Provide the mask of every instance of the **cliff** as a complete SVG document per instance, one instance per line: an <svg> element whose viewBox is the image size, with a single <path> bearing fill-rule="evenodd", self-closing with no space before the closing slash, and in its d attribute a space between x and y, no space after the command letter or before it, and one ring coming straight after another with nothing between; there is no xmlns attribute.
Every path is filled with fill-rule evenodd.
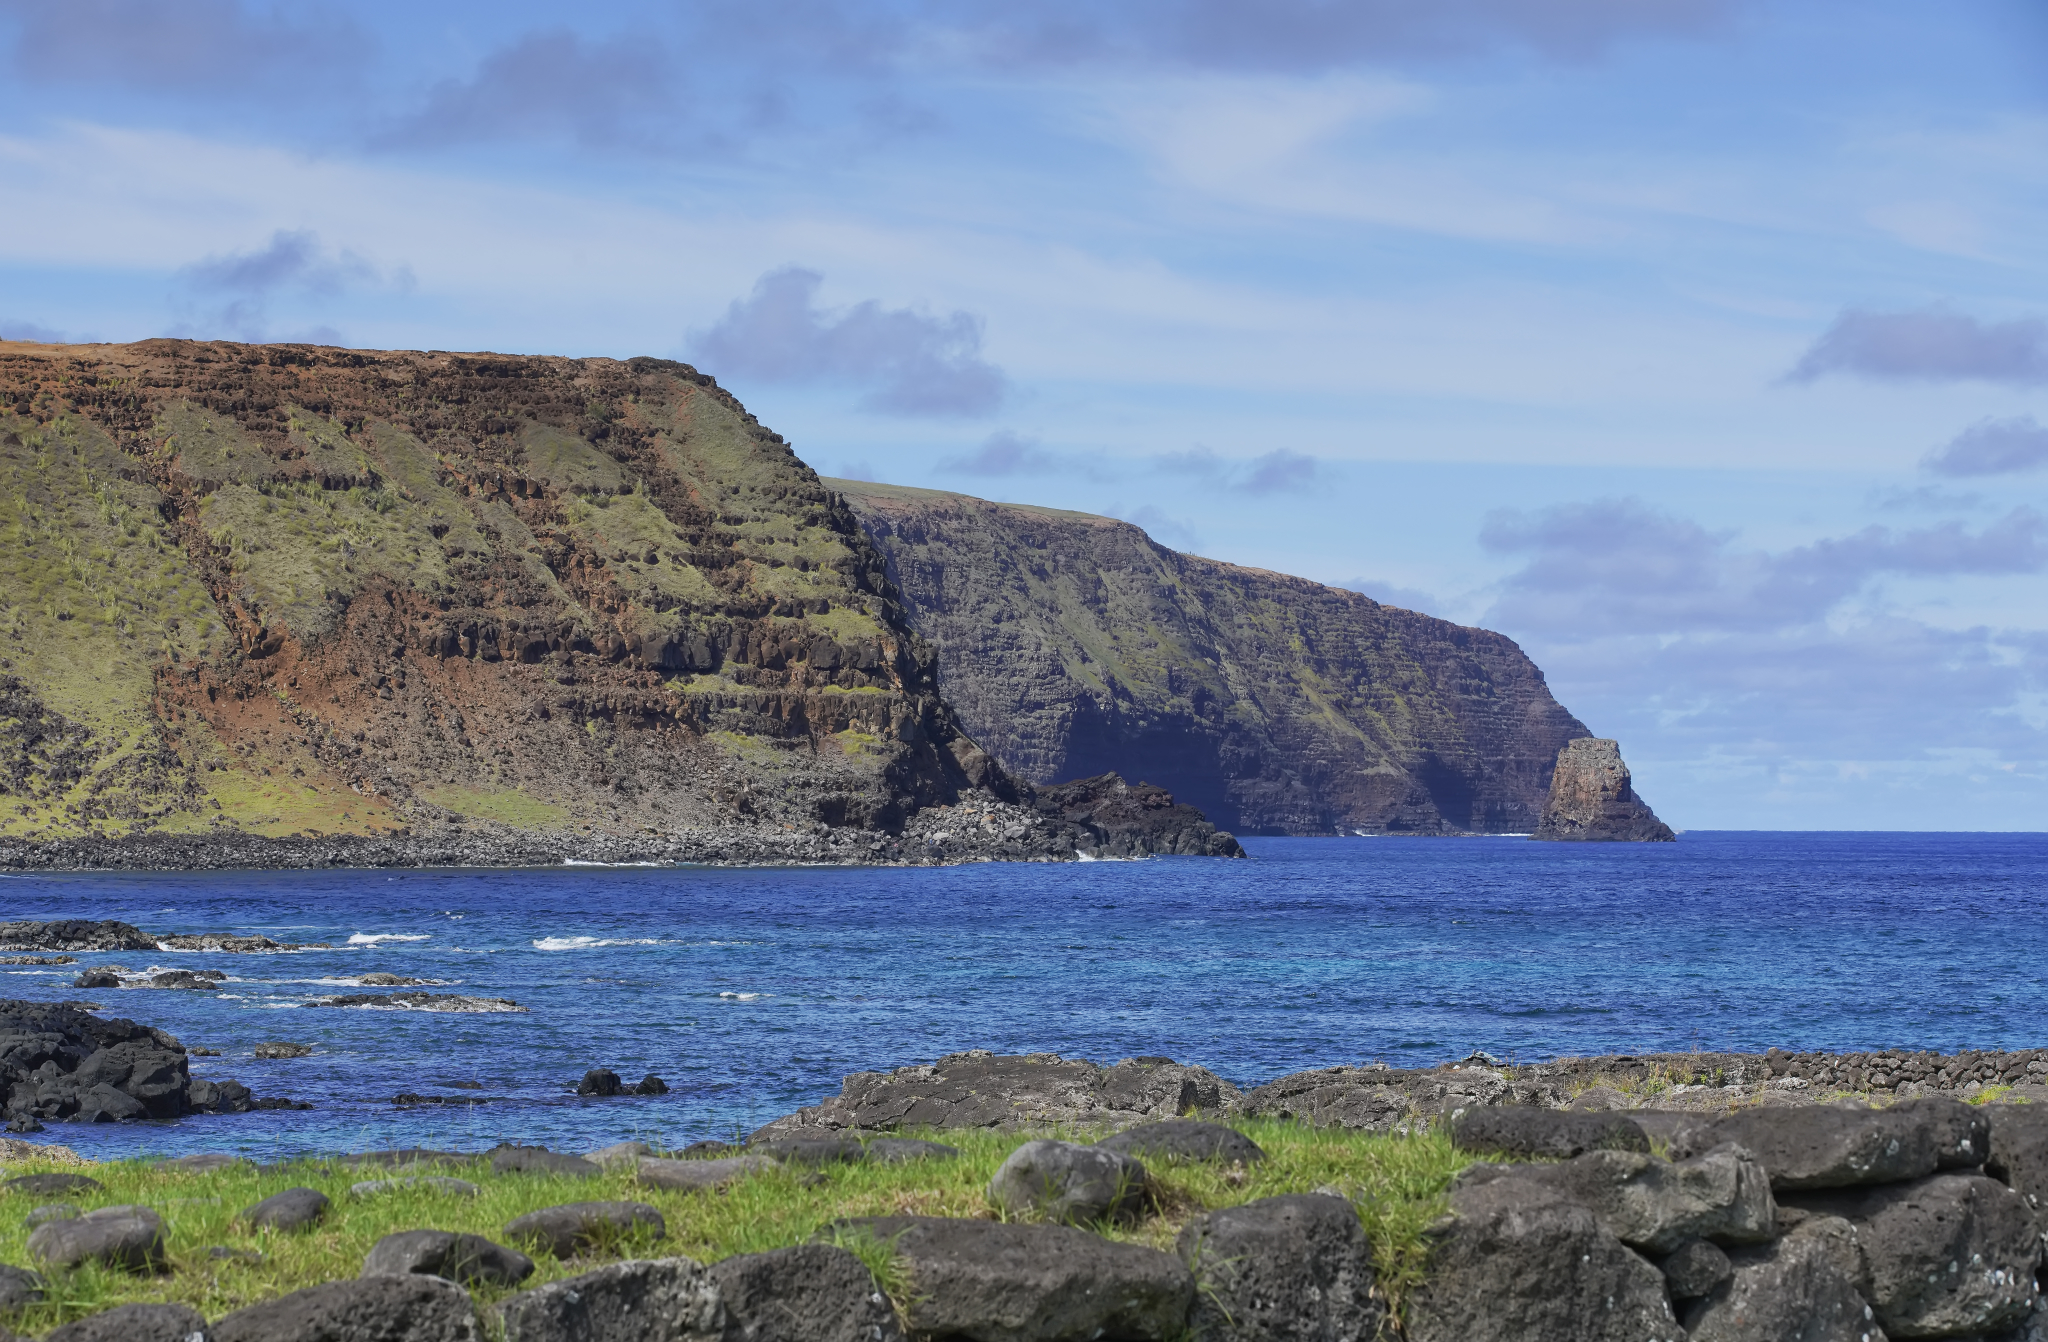
<svg viewBox="0 0 2048 1342"><path fill-rule="evenodd" d="M1038 782L1108 771L1162 785L1230 830L1285 834L1523 832L1533 830L1542 812L1558 750L1589 731L1553 699L1538 668L1506 637L1381 604L1352 591L1174 552L1116 519L850 480L830 480L881 550L912 627L938 647L940 686L969 733L1015 775Z"/></svg>
<svg viewBox="0 0 2048 1342"><path fill-rule="evenodd" d="M1092 834L1013 788L938 697L934 653L913 633L857 520L785 445L710 379L679 363L152 341L123 346L0 345L0 862L195 865L229 853L235 861L557 860L566 853L615 858L930 860L917 821L948 828L951 856L1071 856ZM978 817L970 828L935 814L964 800Z"/></svg>
<svg viewBox="0 0 2048 1342"><path fill-rule="evenodd" d="M1615 842L1669 842L1675 835L1633 791L1631 773L1621 758L1617 742L1607 739L1584 738L1570 742L1559 753L1545 809L1534 837L1541 840Z"/></svg>

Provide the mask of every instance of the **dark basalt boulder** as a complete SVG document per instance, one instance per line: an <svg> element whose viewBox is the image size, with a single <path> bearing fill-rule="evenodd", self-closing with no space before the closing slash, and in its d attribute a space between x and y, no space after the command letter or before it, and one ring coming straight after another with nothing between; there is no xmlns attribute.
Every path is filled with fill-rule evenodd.
<svg viewBox="0 0 2048 1342"><path fill-rule="evenodd" d="M1037 1217L1068 1224L1082 1224L1135 1218L1149 1200L1150 1180L1143 1164L1121 1153L1100 1147L1047 1139L1027 1141L1011 1152L994 1174L986 1190L990 1203L1009 1217Z"/></svg>
<svg viewBox="0 0 2048 1342"><path fill-rule="evenodd" d="M1234 1112L1240 1099L1238 1089L1206 1069L1161 1058L1126 1059L1110 1067L1054 1054L1007 1056L979 1050L943 1056L936 1064L854 1074L846 1078L838 1095L768 1124L753 1134L752 1142L847 1132L883 1133L902 1128L1040 1128L1061 1125L1127 1125L1135 1121Z"/></svg>
<svg viewBox="0 0 2048 1342"><path fill-rule="evenodd" d="M1312 1194L1279 1196L1201 1214L1189 1222L1178 1237L1175 1249L1198 1283L1190 1331L1196 1342L1365 1342L1380 1337L1387 1320L1385 1307L1374 1295L1375 1276L1371 1250L1356 1210L1345 1199Z"/></svg>
<svg viewBox="0 0 2048 1342"><path fill-rule="evenodd" d="M202 1315L188 1306L170 1303L120 1305L59 1327L44 1335L43 1342L213 1342L214 1336Z"/></svg>
<svg viewBox="0 0 2048 1342"><path fill-rule="evenodd" d="M45 1282L40 1274L25 1268L0 1264L0 1310L9 1310L44 1299Z"/></svg>
<svg viewBox="0 0 2048 1342"><path fill-rule="evenodd" d="M323 1220L330 1207L330 1200L320 1191L306 1187L297 1187L274 1194L243 1210L239 1219L251 1229L270 1229L289 1232L311 1227Z"/></svg>
<svg viewBox="0 0 2048 1342"><path fill-rule="evenodd" d="M109 969L95 968L83 971L72 980L72 986L77 989L97 989L118 988L122 986L121 975Z"/></svg>
<svg viewBox="0 0 2048 1342"><path fill-rule="evenodd" d="M748 1153L730 1157L678 1160L649 1157L640 1159L635 1167L635 1179L646 1186L682 1191L712 1191L751 1175L775 1168L778 1162L770 1157L756 1153Z"/></svg>
<svg viewBox="0 0 2048 1342"><path fill-rule="evenodd" d="M815 1244L731 1257L710 1266L705 1275L717 1290L725 1312L725 1342L902 1342L904 1332L892 1306L860 1259L841 1247Z"/></svg>
<svg viewBox="0 0 2048 1342"><path fill-rule="evenodd" d="M361 1273L363 1277L420 1274L444 1278L467 1285L512 1286L528 1278L536 1268L533 1260L515 1250L497 1244L479 1235L423 1229L395 1233L382 1237L365 1257Z"/></svg>
<svg viewBox="0 0 2048 1342"><path fill-rule="evenodd" d="M315 1049L309 1045L290 1041L272 1040L260 1042L254 1047L253 1056L260 1060L296 1059L312 1055Z"/></svg>
<svg viewBox="0 0 2048 1342"><path fill-rule="evenodd" d="M624 1087L619 1074L608 1068L593 1068L587 1071L576 1087L576 1093L581 1096L610 1097L623 1093Z"/></svg>
<svg viewBox="0 0 2048 1342"><path fill-rule="evenodd" d="M1658 1261L1658 1267L1665 1277L1668 1290L1674 1300L1683 1301L1706 1297L1734 1274L1728 1254L1720 1247L1707 1240L1695 1239L1688 1241Z"/></svg>
<svg viewBox="0 0 2048 1342"><path fill-rule="evenodd" d="M82 1174L53 1172L18 1176L0 1183L0 1191L39 1197L50 1197L103 1191L104 1186L97 1180Z"/></svg>
<svg viewBox="0 0 2048 1342"><path fill-rule="evenodd" d="M1451 1124L1452 1143L1458 1150L1524 1157L1571 1158L1590 1151L1605 1150L1649 1153L1651 1143L1639 1125L1619 1113L1560 1111L1521 1106L1470 1109L1457 1116Z"/></svg>
<svg viewBox="0 0 2048 1342"><path fill-rule="evenodd" d="M839 1236L865 1234L891 1246L918 1287L905 1321L912 1334L990 1342L1064 1342L1068 1339L1112 1338L1127 1342L1167 1342L1183 1335L1195 1291L1194 1277L1176 1257L1141 1246L1115 1242L1066 1226L901 1216L844 1220L831 1228Z"/></svg>
<svg viewBox="0 0 2048 1342"><path fill-rule="evenodd" d="M1951 1336L1994 1332L2024 1319L2036 1299L2035 1275L2042 1256L2041 1230L2022 1196L1985 1175L1939 1174L1912 1182L1874 1187L1787 1195L1788 1203L1824 1217L1839 1217L1851 1224L1863 1264L1862 1286L1880 1324L1895 1337Z"/></svg>
<svg viewBox="0 0 2048 1342"><path fill-rule="evenodd" d="M38 1121L115 1121L141 1118L168 1119L192 1112L241 1112L260 1105L235 1081L213 1082L190 1077L185 1048L171 1035L126 1019L101 1017L73 1005L0 1000L0 1109L18 1129Z"/></svg>
<svg viewBox="0 0 2048 1342"><path fill-rule="evenodd" d="M560 1258L571 1258L586 1248L610 1246L628 1238L666 1238L666 1223L659 1211L645 1203L615 1200L580 1202L541 1209L519 1216L506 1224L503 1231L509 1239L536 1242L542 1250Z"/></svg>
<svg viewBox="0 0 2048 1342"><path fill-rule="evenodd" d="M1903 1101L1887 1109L1826 1105L1749 1109L1708 1124L1691 1127L1674 1138L1670 1153L1679 1158L1731 1141L1753 1153L1769 1172L1774 1191L1801 1190L1890 1183L1919 1178L1942 1168L1968 1168L1982 1163L1990 1151L1989 1120L1980 1109L1942 1097Z"/></svg>
<svg viewBox="0 0 2048 1342"><path fill-rule="evenodd" d="M214 1342L480 1342L481 1332L469 1294L456 1283L432 1276L409 1275L368 1277L320 1284L230 1314L213 1324Z"/></svg>
<svg viewBox="0 0 2048 1342"><path fill-rule="evenodd" d="M1633 792L1631 777L1614 739L1583 738L1569 742L1558 752L1549 795L1533 838L1541 840L1584 841L1671 842L1676 836Z"/></svg>
<svg viewBox="0 0 2048 1342"><path fill-rule="evenodd" d="M77 952L122 951L155 951L160 948L157 939L124 922L69 919L50 921L23 920L0 923L0 951L54 951Z"/></svg>
<svg viewBox="0 0 2048 1342"><path fill-rule="evenodd" d="M1450 1197L1453 1220L1442 1229L1431 1249L1428 1276L1407 1307L1406 1322L1408 1342L1682 1342L1683 1337L1668 1300L1662 1274L1599 1226L1592 1212L1545 1186L1517 1180L1500 1180L1454 1190Z"/></svg>
<svg viewBox="0 0 2048 1342"><path fill-rule="evenodd" d="M1267 1117L1356 1130L1386 1132L1407 1127L1419 1119L1453 1118L1469 1109L1515 1104L1536 1105L1544 1098L1533 1087L1519 1086L1494 1067L1466 1064L1423 1069L1396 1069L1377 1065L1332 1067L1291 1074L1256 1087L1243 1097L1242 1112L1249 1117Z"/></svg>
<svg viewBox="0 0 2048 1342"><path fill-rule="evenodd" d="M2048 1223L2048 1105L2000 1105L1984 1107L1990 1124L1989 1154L1984 1166L1986 1173L2006 1184L2023 1197L2036 1215Z"/></svg>
<svg viewBox="0 0 2048 1342"><path fill-rule="evenodd" d="M193 971L180 969L160 972L151 976L142 986L162 989L210 990L218 986L219 982L225 979L225 975L218 971Z"/></svg>
<svg viewBox="0 0 2048 1342"><path fill-rule="evenodd" d="M544 1147L507 1144L494 1149L491 1153L491 1167L494 1174L521 1173L539 1173L578 1178L595 1177L603 1172L601 1166L584 1158L552 1151Z"/></svg>
<svg viewBox="0 0 2048 1342"><path fill-rule="evenodd" d="M1040 813L1083 828L1095 837L1094 856L1135 857L1147 854L1243 858L1247 855L1234 836L1218 830L1197 807L1176 802L1168 790L1145 783L1129 784L1113 771L1099 776L1024 790L1031 805Z"/></svg>
<svg viewBox="0 0 2048 1342"><path fill-rule="evenodd" d="M89 1262L136 1273L152 1273L168 1269L166 1233L161 1218L148 1207L125 1205L96 1209L75 1218L48 1221L37 1227L28 1237L27 1254L46 1267L70 1269Z"/></svg>
<svg viewBox="0 0 2048 1342"><path fill-rule="evenodd" d="M1796 1339L1800 1342L1886 1342L1886 1336L1859 1287L1861 1268L1853 1230L1837 1218L1816 1218L1769 1245L1730 1253L1728 1277L1704 1296L1687 1304L1684 1320L1692 1342L1754 1342L1758 1339Z"/></svg>
<svg viewBox="0 0 2048 1342"><path fill-rule="evenodd" d="M724 1321L719 1292L702 1266L685 1257L654 1260L628 1260L511 1296L496 1307L506 1342L636 1342L640 1339L661 1339L665 1342L722 1342Z"/></svg>
<svg viewBox="0 0 2048 1342"><path fill-rule="evenodd" d="M958 1148L933 1141L885 1136L869 1139L864 1148L864 1159L871 1163L886 1164L897 1164L930 1159L944 1160L957 1158L960 1154Z"/></svg>
<svg viewBox="0 0 2048 1342"><path fill-rule="evenodd" d="M1125 1129L1096 1144L1105 1149L1158 1163L1188 1161L1250 1164L1265 1159L1265 1151L1249 1138L1225 1125L1182 1119L1171 1119Z"/></svg>
<svg viewBox="0 0 2048 1342"><path fill-rule="evenodd" d="M1728 1245L1766 1242L1776 1234L1776 1211L1765 1170L1740 1148L1727 1145L1686 1161L1669 1162L1635 1151L1599 1150L1555 1164L1477 1165L1460 1174L1457 1186L1466 1187L1498 1180L1536 1183L1551 1188L1592 1211L1602 1228L1631 1247L1656 1256L1672 1252L1691 1239L1711 1239Z"/></svg>

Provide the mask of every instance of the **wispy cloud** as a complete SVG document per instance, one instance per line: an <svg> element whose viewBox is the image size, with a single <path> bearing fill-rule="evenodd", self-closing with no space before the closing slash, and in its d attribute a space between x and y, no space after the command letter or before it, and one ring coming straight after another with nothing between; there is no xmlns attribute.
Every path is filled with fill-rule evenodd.
<svg viewBox="0 0 2048 1342"><path fill-rule="evenodd" d="M338 8L296 4L289 19L275 8L261 14L235 0L0 0L0 13L18 25L12 63L20 78L42 84L60 81L119 84L153 90L228 95L258 92L273 97L281 86L330 81L357 72L373 54L374 45L358 24Z"/></svg>
<svg viewBox="0 0 2048 1342"><path fill-rule="evenodd" d="M487 56L471 78L446 80L433 88L422 104L372 141L381 148L424 148L504 141L559 141L585 148L652 147L673 144L682 101L681 77L659 40L647 33L626 34L602 41L588 40L563 28L525 35Z"/></svg>
<svg viewBox="0 0 2048 1342"><path fill-rule="evenodd" d="M351 289L384 285L407 290L413 283L410 271L403 267L387 273L352 251L329 249L311 230L277 231L263 247L211 256L185 267L179 274L184 332L257 341L268 339L268 314L272 300L285 296L314 299L335 297ZM324 326L307 333L308 338L324 343L340 343L338 333Z"/></svg>
<svg viewBox="0 0 2048 1342"><path fill-rule="evenodd" d="M2048 323L2036 318L1986 322L1942 306L1912 311L1884 312L1848 309L1811 346L1787 376L1791 382L1810 382L1830 374L1850 374L1883 381L1944 381L1977 380L2018 385L2048 384Z"/></svg>
<svg viewBox="0 0 2048 1342"><path fill-rule="evenodd" d="M1002 477L1051 473L1064 469L1061 459L1041 449L1036 440L1005 430L991 434L972 454L942 459L938 466L941 471L989 477Z"/></svg>
<svg viewBox="0 0 2048 1342"><path fill-rule="evenodd" d="M2048 430L2030 415L2001 420L1987 418L1973 425L1922 461L1925 468L1939 474L1954 477L1986 476L2031 471L2048 463Z"/></svg>
<svg viewBox="0 0 2048 1342"><path fill-rule="evenodd" d="M1323 478L1327 469L1317 458L1287 449L1278 449L1253 458L1226 458L1207 448L1199 446L1191 450L1161 454L1151 460L1155 473L1182 478L1212 481L1241 493L1257 496L1306 490Z"/></svg>
<svg viewBox="0 0 2048 1342"><path fill-rule="evenodd" d="M31 322L15 320L0 320L0 339L38 343L67 343L67 336L62 332Z"/></svg>
<svg viewBox="0 0 2048 1342"><path fill-rule="evenodd" d="M981 416L996 411L1008 390L1003 370L981 358L982 320L962 310L940 317L905 308L885 309L874 299L840 310L821 310L815 302L823 277L817 272L791 266L763 275L747 298L735 300L717 322L691 339L693 359L723 377L789 384L840 382L870 388L862 404L873 411L910 416Z"/></svg>

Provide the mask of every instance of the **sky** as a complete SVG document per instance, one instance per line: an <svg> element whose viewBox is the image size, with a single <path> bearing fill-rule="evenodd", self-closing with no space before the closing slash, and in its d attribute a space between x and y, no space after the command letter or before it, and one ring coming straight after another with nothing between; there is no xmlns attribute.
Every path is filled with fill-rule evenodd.
<svg viewBox="0 0 2048 1342"><path fill-rule="evenodd" d="M232 0L0 0L0 338L127 341L156 335L688 360L720 379L820 471L1122 516L1174 548L1321 580L1518 639L1589 729L1620 740L1641 794L1680 829L2043 829L2048 822L2048 7L2032 0L1149 0L1107 6L1070 0L750 0L573 6L528 0L260 4Z"/></svg>

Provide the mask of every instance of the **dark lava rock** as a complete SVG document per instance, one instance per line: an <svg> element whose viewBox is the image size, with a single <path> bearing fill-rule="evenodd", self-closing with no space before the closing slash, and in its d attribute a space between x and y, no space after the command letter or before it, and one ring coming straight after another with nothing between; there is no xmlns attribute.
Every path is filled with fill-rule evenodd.
<svg viewBox="0 0 2048 1342"><path fill-rule="evenodd" d="M166 1236L161 1218L149 1208L138 1206L117 1206L97 1209L76 1218L50 1221L38 1226L29 1236L27 1247L29 1255L46 1266L69 1269L91 1261L131 1272L154 1272L167 1269Z"/></svg>
<svg viewBox="0 0 2048 1342"><path fill-rule="evenodd" d="M707 1269L707 1277L716 1288L727 1312L723 1342L901 1342L903 1331L894 1310L860 1259L843 1248L813 1244L727 1258Z"/></svg>
<svg viewBox="0 0 2048 1342"><path fill-rule="evenodd" d="M267 1228L282 1231L295 1231L313 1226L324 1218L331 1205L326 1195L312 1188L296 1187L272 1195L245 1209L240 1215L241 1222L253 1229Z"/></svg>
<svg viewBox="0 0 2048 1342"><path fill-rule="evenodd" d="M2035 1302L2035 1276L2042 1254L2041 1232L2023 1196L1981 1174L1940 1174L1908 1183L1787 1196L1798 1208L1849 1221L1864 1264L1864 1290L1880 1324L1895 1337L1947 1336L1999 1330L2022 1319Z"/></svg>
<svg viewBox="0 0 2048 1342"><path fill-rule="evenodd" d="M1310 1194L1279 1196L1201 1214L1188 1223L1177 1239L1176 1250L1199 1284L1192 1319L1192 1336L1205 1342L1292 1342L1296 1339L1369 1340L1380 1336L1387 1312L1372 1293L1375 1279L1371 1250L1356 1210L1346 1199Z"/></svg>
<svg viewBox="0 0 2048 1342"><path fill-rule="evenodd" d="M690 1143L679 1154L684 1159L698 1159L724 1156L740 1149L732 1144L713 1139L708 1139Z"/></svg>
<svg viewBox="0 0 2048 1342"><path fill-rule="evenodd" d="M169 970L157 973L148 980L147 986L162 989L182 989L205 990L214 988L226 976L218 971Z"/></svg>
<svg viewBox="0 0 2048 1342"><path fill-rule="evenodd" d="M648 1157L639 1160L635 1168L635 1180L651 1187L683 1191L707 1191L717 1189L746 1176L775 1168L778 1162L767 1156L748 1153L726 1158L675 1160Z"/></svg>
<svg viewBox="0 0 2048 1342"><path fill-rule="evenodd" d="M1510 1156L1568 1158L1597 1150L1650 1152L1648 1137L1635 1122L1617 1113L1560 1111L1521 1106L1469 1109L1454 1119L1451 1128L1453 1146L1460 1150L1505 1154Z"/></svg>
<svg viewBox="0 0 2048 1342"><path fill-rule="evenodd" d="M841 1221L833 1228L838 1235L865 1234L892 1247L918 1287L906 1320L911 1333L984 1342L1062 1342L1066 1339L1113 1338L1126 1342L1165 1342L1183 1335L1196 1288L1193 1276L1176 1257L1141 1246L1115 1242L1066 1226L900 1216Z"/></svg>
<svg viewBox="0 0 2048 1342"><path fill-rule="evenodd" d="M931 1065L855 1074L844 1079L839 1095L766 1125L752 1136L755 1142L798 1136L891 1131L902 1128L1040 1128L1063 1124L1097 1126L1232 1110L1240 1097L1236 1088L1204 1068L1180 1065L1166 1059L1128 1059L1110 1067L1054 1054L1004 1056L978 1050L944 1056Z"/></svg>
<svg viewBox="0 0 2048 1342"><path fill-rule="evenodd" d="M1673 1299L1686 1300L1704 1297L1733 1276L1733 1268L1727 1254L1718 1246L1706 1240L1689 1240L1658 1262Z"/></svg>
<svg viewBox="0 0 2048 1342"><path fill-rule="evenodd" d="M1557 755L1550 792L1533 837L1539 840L1665 842L1674 841L1676 835L1633 792L1630 773L1621 758L1617 742L1611 739L1583 738L1567 743Z"/></svg>
<svg viewBox="0 0 2048 1342"><path fill-rule="evenodd" d="M1408 1305L1405 1322L1409 1342L1678 1342L1683 1337L1667 1298L1662 1274L1600 1227L1590 1211L1540 1183L1505 1179L1454 1190L1450 1200L1454 1218L1431 1249L1428 1277Z"/></svg>
<svg viewBox="0 0 2048 1342"><path fill-rule="evenodd" d="M15 1177L0 1184L0 1191L43 1197L103 1191L104 1185L87 1175L64 1173L42 1173Z"/></svg>
<svg viewBox="0 0 2048 1342"><path fill-rule="evenodd" d="M288 1041L264 1041L257 1044L254 1049L254 1057L260 1060L293 1059L312 1055L314 1049L310 1045Z"/></svg>
<svg viewBox="0 0 2048 1342"><path fill-rule="evenodd" d="M82 1209L66 1202L39 1206L32 1209L24 1219L23 1226L31 1230L47 1221L73 1219L82 1215Z"/></svg>
<svg viewBox="0 0 2048 1342"><path fill-rule="evenodd" d="M0 1000L0 1092L8 1117L50 1120L108 1121L126 1117L174 1118L187 1111L190 1079L183 1047L169 1034L123 1019L104 1019L72 1005Z"/></svg>
<svg viewBox="0 0 2048 1342"><path fill-rule="evenodd" d="M892 1137L875 1137L865 1144L865 1159L871 1163L896 1164L929 1159L953 1159L959 1156L958 1148L940 1143L919 1139Z"/></svg>
<svg viewBox="0 0 2048 1342"><path fill-rule="evenodd" d="M1796 1339L1800 1342L1884 1342L1886 1336L1858 1287L1861 1266L1853 1229L1836 1217L1812 1218L1774 1244L1730 1253L1730 1277L1686 1309L1685 1322L1693 1342L1754 1342L1758 1339Z"/></svg>
<svg viewBox="0 0 2048 1342"><path fill-rule="evenodd" d="M1730 1141L1752 1152L1770 1173L1773 1190L1803 1190L1898 1182L1926 1176L1939 1168L1980 1164L1989 1151L1989 1122L1980 1111L1944 1097L1904 1101L1884 1110L1830 1105L1749 1109L1681 1133L1670 1149L1679 1158Z"/></svg>
<svg viewBox="0 0 2048 1342"><path fill-rule="evenodd" d="M0 1264L0 1310L10 1310L23 1305L39 1302L44 1298L44 1281L40 1274L25 1268Z"/></svg>
<svg viewBox="0 0 2048 1342"><path fill-rule="evenodd" d="M1249 1117L1266 1117L1355 1130L1382 1132L1412 1129L1416 1122L1453 1117L1469 1109L1510 1104L1546 1104L1553 1097L1540 1093L1542 1088L1514 1084L1501 1070L1468 1062L1425 1069L1395 1069L1380 1065L1332 1067L1291 1074L1255 1088L1244 1096L1242 1112Z"/></svg>
<svg viewBox="0 0 2048 1342"><path fill-rule="evenodd" d="M581 1096L610 1097L623 1093L624 1087L619 1074L608 1068L592 1068L587 1071L576 1087L576 1093Z"/></svg>
<svg viewBox="0 0 2048 1342"><path fill-rule="evenodd" d="M1265 1152L1248 1137L1224 1125L1183 1119L1171 1119L1122 1130L1096 1144L1106 1149L1156 1162L1205 1161L1251 1163L1265 1159Z"/></svg>
<svg viewBox="0 0 2048 1342"><path fill-rule="evenodd" d="M2038 1217L2048 1220L2048 1105L2002 1105L1985 1106L1991 1125L1989 1156L1984 1170L2019 1193Z"/></svg>
<svg viewBox="0 0 2048 1342"><path fill-rule="evenodd" d="M626 1261L514 1295L497 1306L506 1342L705 1342L720 1338L724 1319L719 1292L702 1266L686 1258Z"/></svg>
<svg viewBox="0 0 2048 1342"><path fill-rule="evenodd" d="M662 1078L650 1073L643 1077L641 1081L633 1087L633 1093L644 1096L661 1095L669 1093L669 1087Z"/></svg>
<svg viewBox="0 0 2048 1342"><path fill-rule="evenodd" d="M44 1335L43 1342L212 1342L213 1336L203 1316L188 1306L170 1303L122 1305L61 1326Z"/></svg>
<svg viewBox="0 0 2048 1342"><path fill-rule="evenodd" d="M105 969L87 969L74 978L71 986L78 989L100 989L121 987L122 981L118 973Z"/></svg>
<svg viewBox="0 0 2048 1342"><path fill-rule="evenodd" d="M468 1293L459 1285L437 1277L411 1275L369 1277L320 1284L225 1316L213 1325L214 1342L480 1342L478 1322Z"/></svg>
<svg viewBox="0 0 2048 1342"><path fill-rule="evenodd" d="M360 977L358 982L361 986L372 987L400 987L427 986L431 984L432 980L402 976L386 972L373 972Z"/></svg>
<svg viewBox="0 0 2048 1342"><path fill-rule="evenodd" d="M510 999L482 997L458 994L432 994L424 992L403 992L392 994L344 994L308 1002L305 1006L315 1008L361 1008L467 1014L526 1013L530 1010Z"/></svg>
<svg viewBox="0 0 2048 1342"><path fill-rule="evenodd" d="M191 1173L206 1173L247 1163L243 1158L219 1152L201 1152L164 1160L158 1167L168 1172Z"/></svg>
<svg viewBox="0 0 2048 1342"><path fill-rule="evenodd" d="M628 1238L666 1238L666 1224L658 1210L644 1203L629 1201L590 1201L556 1206L527 1213L505 1224L504 1231L509 1239L538 1241L543 1250L559 1258L568 1258L588 1247L606 1247Z"/></svg>
<svg viewBox="0 0 2048 1342"><path fill-rule="evenodd" d="M1071 1224L1134 1218L1146 1203L1150 1189L1149 1177L1142 1163L1112 1150L1049 1139L1026 1141L1007 1156L990 1181L986 1196L998 1209L1011 1216L1041 1216L1049 1220Z"/></svg>
<svg viewBox="0 0 2048 1342"><path fill-rule="evenodd" d="M394 1233L381 1238L364 1259L361 1276L421 1274L445 1278L467 1285L511 1286L523 1281L535 1271L535 1263L525 1255L476 1235L426 1229Z"/></svg>
<svg viewBox="0 0 2048 1342"><path fill-rule="evenodd" d="M1634 1151L1594 1151L1560 1163L1473 1166L1458 1177L1460 1187L1498 1180L1518 1180L1544 1184L1592 1211L1602 1228L1633 1248L1652 1254L1669 1254L1689 1239L1706 1238L1729 1244L1763 1243L1776 1235L1777 1211L1764 1169L1740 1148L1727 1146L1676 1164Z"/></svg>
<svg viewBox="0 0 2048 1342"><path fill-rule="evenodd" d="M802 1136L750 1143L746 1148L749 1153L767 1156L780 1162L816 1166L839 1163L859 1163L867 1158L866 1148L859 1138L848 1136Z"/></svg>
<svg viewBox="0 0 2048 1342"><path fill-rule="evenodd" d="M507 1145L494 1149L491 1155L492 1173L541 1173L580 1178L592 1177L602 1173L602 1167L590 1160L536 1146Z"/></svg>
<svg viewBox="0 0 2048 1342"><path fill-rule="evenodd" d="M43 922L19 921L0 923L0 950L92 952L99 951L154 951L159 949L158 941L132 925L116 921L94 921L73 919Z"/></svg>
<svg viewBox="0 0 2048 1342"><path fill-rule="evenodd" d="M1232 835L1219 831L1197 807L1176 802L1168 790L1146 783L1128 784L1114 772L1100 776L1030 789L1027 799L1036 811L1085 830L1094 840L1090 850L1098 857L1133 857L1151 854L1243 858L1246 852Z"/></svg>

